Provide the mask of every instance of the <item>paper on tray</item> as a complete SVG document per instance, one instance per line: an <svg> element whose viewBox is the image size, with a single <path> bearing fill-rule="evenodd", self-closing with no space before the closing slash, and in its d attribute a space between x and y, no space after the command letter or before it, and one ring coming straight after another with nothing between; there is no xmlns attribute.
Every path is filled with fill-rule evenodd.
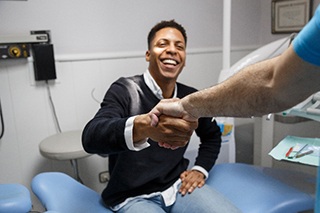
<svg viewBox="0 0 320 213"><path fill-rule="evenodd" d="M319 138L308 138L292 136L287 136L275 147L273 148L269 154L271 156L275 159L278 160L285 160L289 161L294 162L316 166L319 166L320 140ZM293 158L291 159L286 157L286 154L291 147L295 147L293 151L293 155L298 150L297 147L302 147L306 144L308 144L308 145L305 150L312 150L313 152L314 153L298 158Z"/></svg>

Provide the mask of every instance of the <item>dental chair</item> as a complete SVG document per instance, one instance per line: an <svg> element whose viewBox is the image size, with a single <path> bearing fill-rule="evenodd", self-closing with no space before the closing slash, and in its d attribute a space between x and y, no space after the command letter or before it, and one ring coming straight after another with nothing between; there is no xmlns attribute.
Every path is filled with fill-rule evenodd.
<svg viewBox="0 0 320 213"><path fill-rule="evenodd" d="M257 167L250 165L238 163L217 164L209 173L209 177L206 183L221 193L227 198L244 213L255 213L259 212L268 213L294 213L313 209L315 204L314 197L307 193L285 183L278 179L270 172L270 168ZM32 181L32 190L39 199L47 211L46 213L69 213L73 212L82 213L111 213L112 211L105 207L99 194L85 186L71 177L65 174L57 172L39 173ZM298 181L316 183L308 176L301 176L301 173L297 176L288 170L288 176L292 178L298 178ZM283 171L276 171L276 174L283 173Z"/></svg>

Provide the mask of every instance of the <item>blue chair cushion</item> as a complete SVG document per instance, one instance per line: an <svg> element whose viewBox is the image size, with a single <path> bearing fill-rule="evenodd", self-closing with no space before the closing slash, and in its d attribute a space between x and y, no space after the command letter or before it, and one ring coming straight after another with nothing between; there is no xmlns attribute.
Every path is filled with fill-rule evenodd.
<svg viewBox="0 0 320 213"><path fill-rule="evenodd" d="M20 184L0 184L0 212L11 213L25 213L30 211L32 207L32 204L29 191L26 187Z"/></svg>
<svg viewBox="0 0 320 213"><path fill-rule="evenodd" d="M238 163L231 163L229 164L218 164L210 171L208 181L207 179L207 184L211 186L223 194L241 210L246 213L255 213L259 212L268 213L273 213L296 212L314 209L315 202L314 197L307 193L301 191L278 180L264 172L263 167L257 167L250 165Z"/></svg>
<svg viewBox="0 0 320 213"><path fill-rule="evenodd" d="M100 195L96 192L82 184L78 182L74 179L67 175L63 173L55 172L48 172L39 174L33 178L32 183L32 189L35 194L39 199L48 212L71 213L71 212L84 213L92 212L97 213L109 213L113 212L104 205Z"/></svg>

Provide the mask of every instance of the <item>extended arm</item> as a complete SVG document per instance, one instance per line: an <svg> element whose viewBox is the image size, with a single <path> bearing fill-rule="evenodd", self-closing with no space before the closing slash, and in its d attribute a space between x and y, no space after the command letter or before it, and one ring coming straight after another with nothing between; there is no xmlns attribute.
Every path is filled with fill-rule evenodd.
<svg viewBox="0 0 320 213"><path fill-rule="evenodd" d="M258 116L273 112L278 112L293 106L302 101L312 94L320 90L320 67L316 66L304 61L298 57L291 47L281 55L281 56L249 66L222 83L208 89L192 94L181 100L181 107L195 117L206 116L226 116L241 117Z"/></svg>

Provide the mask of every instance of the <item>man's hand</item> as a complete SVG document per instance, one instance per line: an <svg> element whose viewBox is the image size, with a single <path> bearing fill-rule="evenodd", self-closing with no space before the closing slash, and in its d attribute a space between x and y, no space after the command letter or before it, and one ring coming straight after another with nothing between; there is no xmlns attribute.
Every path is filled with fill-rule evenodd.
<svg viewBox="0 0 320 213"><path fill-rule="evenodd" d="M150 126L151 118L148 114L144 114L136 117L134 121L133 136L133 141L138 142L143 139L150 138L155 141L159 143L159 145L168 148L174 149L185 146L189 141L194 129L196 129L198 125L198 121L187 121L183 119L164 115L157 116L158 122L156 126Z"/></svg>
<svg viewBox="0 0 320 213"><path fill-rule="evenodd" d="M180 118L184 120L192 123L197 122L197 118L196 118L191 115L186 111L184 109L181 103L180 99L176 98L172 99L162 99L149 113L149 114L151 121L151 126L155 126L156 127L159 123L159 119L161 115L166 115L171 116L176 118ZM160 141L159 144L160 147L175 149L179 147L180 146L173 145L165 141ZM193 129L193 130L197 128L197 126Z"/></svg>
<svg viewBox="0 0 320 213"><path fill-rule="evenodd" d="M201 188L205 183L205 178L204 174L199 171L195 170L187 170L180 175L180 178L182 182L179 191L182 195L184 195L188 193L192 193L197 187Z"/></svg>
<svg viewBox="0 0 320 213"><path fill-rule="evenodd" d="M180 99L176 98L172 99L162 99L149 113L150 116L152 120L151 125L156 126L158 122L157 117L158 117L163 114L166 115L174 117L181 118L188 121L195 121L198 119L197 118L188 113L184 108Z"/></svg>

